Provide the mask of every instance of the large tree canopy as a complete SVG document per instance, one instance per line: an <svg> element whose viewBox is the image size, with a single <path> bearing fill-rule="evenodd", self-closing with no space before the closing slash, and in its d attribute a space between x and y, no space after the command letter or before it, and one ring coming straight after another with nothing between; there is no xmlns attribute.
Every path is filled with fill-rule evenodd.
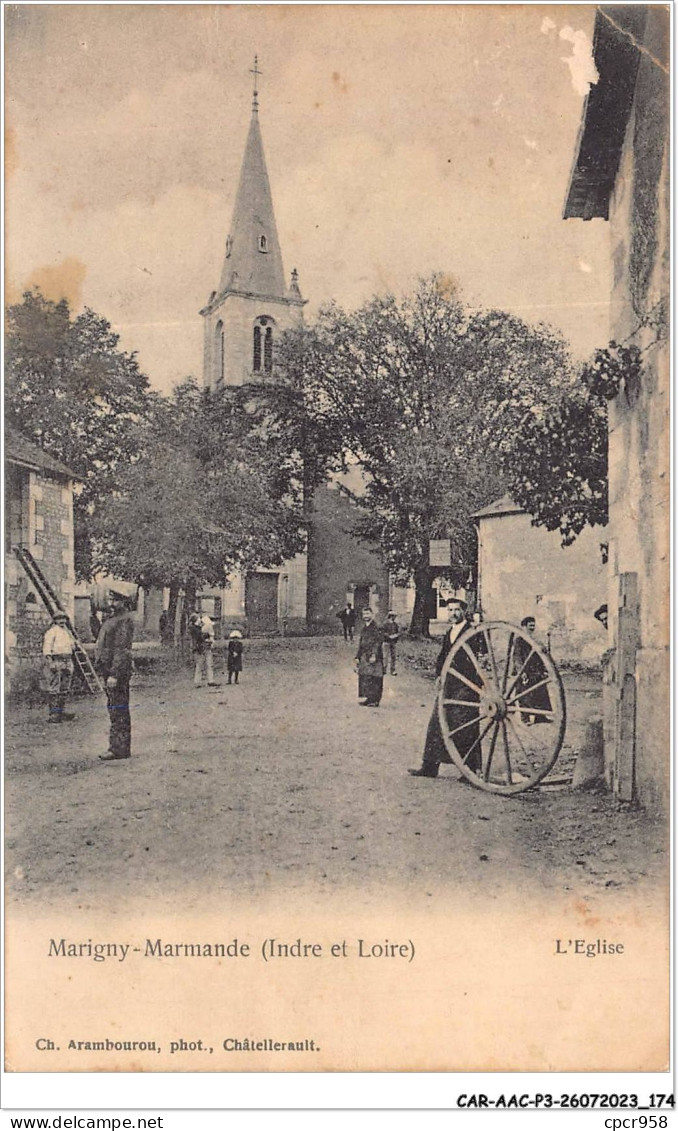
<svg viewBox="0 0 678 1131"><path fill-rule="evenodd" d="M333 305L323 310L294 367L293 352L287 357L287 372L302 373L307 392L302 405L314 436L335 436L363 472L365 485L360 501L366 516L359 527L365 537L378 542L386 564L400 581L415 578L416 598L411 632L426 631L425 602L430 581L429 540L450 536L454 579L462 584L475 558L475 534L470 515L505 490L504 463L510 458L521 423L533 412L543 414L572 382L571 362L563 339L544 326L532 327L504 311L468 311L447 279L435 276L421 282L414 293L399 300L391 295L376 298L350 314Z"/></svg>
<svg viewBox="0 0 678 1131"><path fill-rule="evenodd" d="M188 380L175 389L172 396L158 401L141 455L120 474L117 490L98 508L93 551L97 567L145 586L195 589L203 583L222 585L229 569L276 565L303 547L300 506L296 506L289 468L270 454L244 390L225 388L212 394Z"/></svg>
<svg viewBox="0 0 678 1131"><path fill-rule="evenodd" d="M22 302L7 308L5 391L6 420L42 448L75 470L83 486L75 501L76 571L80 578L92 576L91 522L98 505L115 489L120 472L138 455L144 427L149 418L155 399L134 355L118 349L119 339L105 319L88 309L74 318L65 299L55 304L36 291L24 293Z"/></svg>

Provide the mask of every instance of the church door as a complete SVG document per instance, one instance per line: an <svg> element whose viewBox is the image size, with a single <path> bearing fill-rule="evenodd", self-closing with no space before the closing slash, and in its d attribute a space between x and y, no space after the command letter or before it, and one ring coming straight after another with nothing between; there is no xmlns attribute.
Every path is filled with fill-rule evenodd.
<svg viewBox="0 0 678 1131"><path fill-rule="evenodd" d="M245 601L245 609L251 633L268 633L278 630L278 589L279 575L275 573L254 573L248 575L246 580Z"/></svg>
<svg viewBox="0 0 678 1131"><path fill-rule="evenodd" d="M354 592L354 608L359 621L363 609L370 607L370 585L356 585Z"/></svg>

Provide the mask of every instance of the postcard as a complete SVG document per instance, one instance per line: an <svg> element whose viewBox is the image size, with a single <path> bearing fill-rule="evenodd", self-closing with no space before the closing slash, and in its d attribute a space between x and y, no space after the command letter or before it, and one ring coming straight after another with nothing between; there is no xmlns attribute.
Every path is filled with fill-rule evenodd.
<svg viewBox="0 0 678 1131"><path fill-rule="evenodd" d="M5 745L6 1067L9 1072L665 1072L669 1055L669 360L669 9L660 5L17 5L6 5Z"/></svg>

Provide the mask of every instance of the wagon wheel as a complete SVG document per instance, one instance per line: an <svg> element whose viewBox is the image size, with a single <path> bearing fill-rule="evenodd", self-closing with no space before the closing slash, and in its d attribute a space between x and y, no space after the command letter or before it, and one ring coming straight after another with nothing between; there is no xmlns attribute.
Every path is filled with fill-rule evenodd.
<svg viewBox="0 0 678 1131"><path fill-rule="evenodd" d="M484 790L502 794L520 793L537 785L555 764L562 745L566 722L565 697L560 675L550 656L529 633L507 622L495 621L468 628L455 642L442 668L438 704L439 721L446 748L456 766L471 783Z"/></svg>

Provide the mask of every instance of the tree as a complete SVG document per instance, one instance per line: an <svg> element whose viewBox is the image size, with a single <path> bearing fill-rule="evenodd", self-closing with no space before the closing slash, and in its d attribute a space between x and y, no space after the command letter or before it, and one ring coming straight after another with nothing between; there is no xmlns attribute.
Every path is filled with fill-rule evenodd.
<svg viewBox="0 0 678 1131"><path fill-rule="evenodd" d="M516 502L532 515L534 523L560 532L563 546L570 545L586 526L606 526L608 521L608 402L622 391L631 403L637 397L642 375L641 351L634 345L619 345L612 340L607 348L598 350L583 368L575 385L565 391L559 402L541 417L529 416L522 423L513 459L504 468L511 492Z"/></svg>
<svg viewBox="0 0 678 1131"><path fill-rule="evenodd" d="M170 587L170 620L182 587L191 605L197 589L202 584L223 585L228 571L274 565L302 549L301 513L289 491L289 476L267 450L242 390L227 388L211 394L188 379L167 398L158 399L142 454L121 472L116 490L97 510L94 557L97 567L145 587Z"/></svg>
<svg viewBox="0 0 678 1131"><path fill-rule="evenodd" d="M25 292L22 302L7 309L5 405L6 421L74 471L83 485L74 503L76 576L89 579L94 569L91 554L92 523L97 509L116 487L121 470L136 458L155 398L134 354L119 350L119 338L105 319L88 308L74 318L65 299L55 304L36 291Z"/></svg>
<svg viewBox="0 0 678 1131"><path fill-rule="evenodd" d="M497 311L472 312L464 307L450 281L439 275L421 281L414 294L399 300L392 295L377 297L350 315L334 305L322 311L312 334L312 394L304 404L316 427L328 422L364 473L365 487L359 502L365 514L358 527L363 537L379 543L384 561L402 584L414 578L416 593L410 632L417 635L428 631L425 608L432 575L429 558L430 539L450 537L452 553L451 577L458 585L463 583L475 558L475 533L470 515L505 490L503 467L522 421L535 409L543 413L572 382L571 362L563 339L544 326L530 327L515 316Z"/></svg>

